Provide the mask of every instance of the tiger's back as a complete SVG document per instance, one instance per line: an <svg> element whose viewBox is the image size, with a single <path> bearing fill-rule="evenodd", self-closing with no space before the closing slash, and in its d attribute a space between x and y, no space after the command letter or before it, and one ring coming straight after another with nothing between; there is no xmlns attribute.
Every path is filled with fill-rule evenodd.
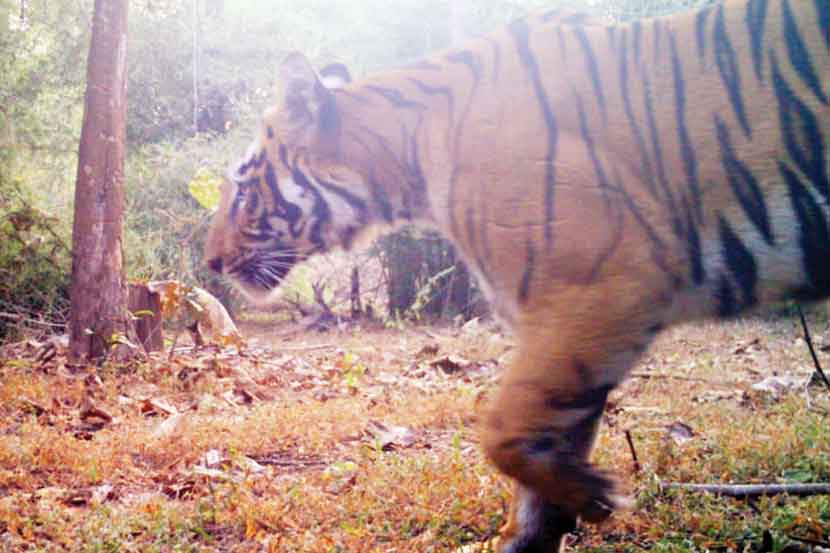
<svg viewBox="0 0 830 553"><path fill-rule="evenodd" d="M830 187L828 138L830 81L830 4L824 0L732 0L702 11L614 27L547 13L405 68L328 91L300 55L290 56L283 66L281 103L266 116L261 136L233 172L208 240L209 262L255 297L266 297L293 264L316 252L349 245L369 225L412 221L437 228L458 247L496 308L517 334L520 352L506 372L484 427L483 446L496 465L518 482L511 517L503 532L502 552L555 551L578 518L601 521L616 503L610 480L586 461L606 398L661 329L683 319L731 315L784 298L817 299L830 295Z"/></svg>

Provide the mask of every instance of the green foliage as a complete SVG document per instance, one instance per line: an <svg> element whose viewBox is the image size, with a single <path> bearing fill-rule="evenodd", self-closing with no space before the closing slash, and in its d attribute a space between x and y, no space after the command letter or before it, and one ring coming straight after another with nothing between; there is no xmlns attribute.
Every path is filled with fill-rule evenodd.
<svg viewBox="0 0 830 553"><path fill-rule="evenodd" d="M451 245L433 232L425 232L412 227L406 227L395 233L381 237L377 242L376 246L386 277L389 295L388 313L391 317L408 316L415 318L466 315L471 314L475 299L471 280Z"/></svg>
<svg viewBox="0 0 830 553"><path fill-rule="evenodd" d="M199 204L202 208L213 211L218 207L220 200L222 179L215 174L201 167L196 173L188 185L188 189L191 195Z"/></svg>
<svg viewBox="0 0 830 553"><path fill-rule="evenodd" d="M0 341L13 337L16 331L33 325L39 331L64 321L68 306L70 250L57 231L58 220L32 205L18 182L10 181L0 171Z"/></svg>

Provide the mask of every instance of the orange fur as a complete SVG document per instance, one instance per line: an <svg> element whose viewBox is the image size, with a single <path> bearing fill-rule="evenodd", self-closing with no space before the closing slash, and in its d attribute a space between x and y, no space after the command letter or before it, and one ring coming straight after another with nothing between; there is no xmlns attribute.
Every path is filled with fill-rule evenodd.
<svg viewBox="0 0 830 553"><path fill-rule="evenodd" d="M736 314L751 307L791 297L818 299L830 295L830 180L827 161L830 81L830 9L819 0L730 0L709 10L617 26L571 22L570 16L539 16L403 69L381 73L337 90L326 90L303 57L292 54L283 66L280 104L266 115L261 138L231 176L208 238L207 258L255 298L264 298L293 264L318 251L352 243L353 237L374 224L413 222L437 228L460 249L497 311L517 333L520 354L507 370L483 432L483 446L494 463L519 484L500 548L506 553L557 550L577 519L602 520L617 504L610 480L586 461L607 394L624 377L659 330L680 320Z"/></svg>

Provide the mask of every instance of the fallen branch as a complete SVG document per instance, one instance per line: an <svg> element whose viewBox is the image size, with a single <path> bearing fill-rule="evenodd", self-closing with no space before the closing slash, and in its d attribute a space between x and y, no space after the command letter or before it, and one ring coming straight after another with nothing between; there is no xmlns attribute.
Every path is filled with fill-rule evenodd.
<svg viewBox="0 0 830 553"><path fill-rule="evenodd" d="M338 347L338 344L332 343L325 343L323 344L315 344L295 346L275 346L274 349L278 351L306 351L322 349L327 349L331 348Z"/></svg>
<svg viewBox="0 0 830 553"><path fill-rule="evenodd" d="M808 538L804 538L793 535L787 534L787 537L795 541L818 547L830 547L830 542L816 540Z"/></svg>
<svg viewBox="0 0 830 553"><path fill-rule="evenodd" d="M732 386L737 384L736 382L724 381L720 381L698 377L694 377L661 373L634 372L630 374L630 378L649 379L658 379L675 380L691 382L697 382L716 385L727 385Z"/></svg>
<svg viewBox="0 0 830 553"><path fill-rule="evenodd" d="M731 497L744 498L757 497L784 494L795 496L830 495L830 483L782 484L736 485L723 484L717 485L677 483L665 483L662 488L669 489L680 489L697 492L704 492Z"/></svg>
<svg viewBox="0 0 830 553"><path fill-rule="evenodd" d="M65 325L31 318L21 314L10 313L6 312L0 312L0 318L16 321L23 323L35 325L45 326L53 328L65 328Z"/></svg>

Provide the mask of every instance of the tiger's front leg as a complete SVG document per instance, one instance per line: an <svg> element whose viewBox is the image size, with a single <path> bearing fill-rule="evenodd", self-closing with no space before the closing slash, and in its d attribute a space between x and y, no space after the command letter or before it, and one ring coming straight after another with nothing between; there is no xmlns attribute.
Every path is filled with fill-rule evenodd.
<svg viewBox="0 0 830 553"><path fill-rule="evenodd" d="M564 513L562 509L550 503L532 490L517 483L514 488L513 498L507 523L501 528L498 549L499 553L545 553L561 550L566 534L575 530L577 525L576 517Z"/></svg>
<svg viewBox="0 0 830 553"><path fill-rule="evenodd" d="M578 519L596 523L607 518L620 503L610 479L591 465L588 459L609 392L622 378L650 340L649 333L627 332L624 339L606 327L608 341L601 339L601 328L577 342L569 342L565 331L558 337L523 339L517 359L504 376L501 387L494 400L484 430L484 448L491 460L517 483L508 523L503 528L498 550L502 553L555 553L561 550L566 534L574 530Z"/></svg>
<svg viewBox="0 0 830 553"><path fill-rule="evenodd" d="M560 551L564 544L566 534L575 531L577 524L577 517L567 512L561 507L551 503L539 494L517 482L515 486L508 520L501 530L499 549L500 553L543 553ZM574 436L575 456L586 461L590 454L598 428L600 417L593 418L592 428L582 428L579 437Z"/></svg>

